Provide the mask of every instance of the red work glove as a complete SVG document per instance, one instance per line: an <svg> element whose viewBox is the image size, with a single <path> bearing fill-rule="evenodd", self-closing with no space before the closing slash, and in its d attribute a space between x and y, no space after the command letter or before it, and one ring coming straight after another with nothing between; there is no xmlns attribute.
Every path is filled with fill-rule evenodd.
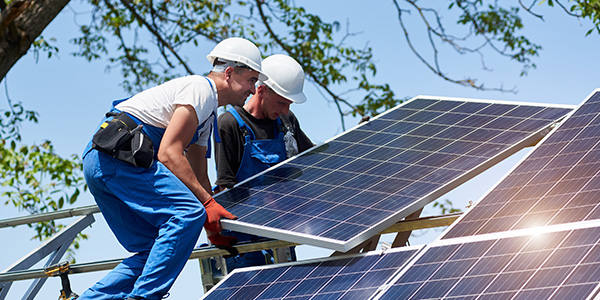
<svg viewBox="0 0 600 300"><path fill-rule="evenodd" d="M226 257L224 258L237 256L239 254L238 250L234 247L233 247L238 241L235 237L222 235L219 233L209 236L208 238L213 245L218 248L226 250L231 254L229 255L223 256Z"/></svg>
<svg viewBox="0 0 600 300"><path fill-rule="evenodd" d="M206 220L204 226L206 230L211 232L209 234L215 233L219 233L222 229L220 222L220 218L225 218L233 220L237 219L237 217L230 213L214 200L211 196L207 201L203 203L207 215Z"/></svg>

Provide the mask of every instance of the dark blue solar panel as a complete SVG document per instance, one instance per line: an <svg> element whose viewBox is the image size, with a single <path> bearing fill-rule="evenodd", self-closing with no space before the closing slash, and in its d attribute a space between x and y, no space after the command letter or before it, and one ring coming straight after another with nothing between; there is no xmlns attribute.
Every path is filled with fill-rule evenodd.
<svg viewBox="0 0 600 300"><path fill-rule="evenodd" d="M521 236L500 238L444 245L432 245L412 264L406 267L379 299L553 299L558 300L587 299L597 293L597 287L600 283L600 226L563 231Z"/></svg>
<svg viewBox="0 0 600 300"><path fill-rule="evenodd" d="M433 194L441 195L475 175L474 169L489 161L505 157L520 149L515 144L525 146L539 138L538 133L551 125L557 116L568 114L571 108L456 100L414 99L334 139L275 168L269 170L215 197L228 210L239 217L238 221L222 220L224 228L270 237L346 251L369 238L374 234L411 213L415 208L413 204ZM516 121L508 125L495 121L501 118L509 118ZM527 114L538 114L540 118L532 118ZM377 217L363 217L366 213ZM284 229L279 226L287 222Z"/></svg>
<svg viewBox="0 0 600 300"><path fill-rule="evenodd" d="M600 201L598 195L600 188L600 92L596 92L586 101L525 159L492 190L484 197L444 234L445 239L456 237L498 232L532 227L600 219ZM536 115L553 116L547 111L541 111Z"/></svg>
<svg viewBox="0 0 600 300"><path fill-rule="evenodd" d="M372 253L361 255L334 259L330 258L319 262L297 263L275 266L237 269L218 284L203 298L207 300L216 299L223 300L246 299L356 299L368 299L375 294L378 288L385 283L414 256L418 249L414 248L397 250L382 253Z"/></svg>

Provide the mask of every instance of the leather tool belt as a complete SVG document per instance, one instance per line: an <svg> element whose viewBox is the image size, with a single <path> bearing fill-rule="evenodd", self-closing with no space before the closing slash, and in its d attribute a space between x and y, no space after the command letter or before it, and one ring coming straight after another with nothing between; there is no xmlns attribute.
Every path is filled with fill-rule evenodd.
<svg viewBox="0 0 600 300"><path fill-rule="evenodd" d="M92 141L92 149L96 149L122 161L129 163L137 167L149 168L153 164L154 158L154 149L152 141L148 136L141 131L143 125L138 125L124 112L117 113L113 112L108 112L105 117L113 117L113 119L102 123L99 129L94 135Z"/></svg>

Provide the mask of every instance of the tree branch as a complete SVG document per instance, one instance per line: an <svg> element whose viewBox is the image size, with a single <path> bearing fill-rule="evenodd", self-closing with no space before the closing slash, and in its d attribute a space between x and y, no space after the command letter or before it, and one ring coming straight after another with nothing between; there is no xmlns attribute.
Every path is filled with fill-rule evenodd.
<svg viewBox="0 0 600 300"><path fill-rule="evenodd" d="M172 47L168 42L164 40L160 33L150 24L138 14L134 7L131 4L129 0L121 0L121 2L130 12L138 21L145 25L148 30L152 33L161 44L171 51L172 54L176 57L179 62L185 69L188 74L191 75L195 74L189 67L187 64ZM169 62L167 57L163 55L168 64Z"/></svg>
<svg viewBox="0 0 600 300"><path fill-rule="evenodd" d="M509 92L515 92L514 88L510 90L507 90L503 88L487 88L482 84L476 84L474 79L470 78L459 80L451 78L444 74L439 64L439 53L436 44L432 37L432 34L439 37L442 41L450 44L461 54L464 50L481 54L478 49L483 46L473 50L462 47L455 43L448 35L437 32L436 30L432 28L423 12L423 8L417 5L414 1L406 0L406 1L418 10L427 29L429 40L433 53L434 66L430 62L422 56L413 44L406 26L403 20L403 10L399 5L397 0L393 0L394 4L398 12L398 19L409 48L423 64L435 74L441 78L449 82L465 86L474 88L478 90ZM493 46L487 37L484 37L489 45L493 47ZM438 19L439 27L443 29ZM499 53L503 54L503 51L497 50ZM433 13L437 16L435 10Z"/></svg>
<svg viewBox="0 0 600 300"><path fill-rule="evenodd" d="M340 97L336 94L313 73L308 71L308 75L311 80L325 91L334 101L337 107L342 125L341 127L345 129L344 113L341 108L340 103L343 103L349 107L355 112L361 115L363 115L355 106L351 104L346 100ZM269 23L265 14L262 6L265 2L261 0L256 0L255 2L257 6L260 17L261 20L273 40L285 51L290 55L294 57L294 54L289 46L283 42L273 30Z"/></svg>
<svg viewBox="0 0 600 300"><path fill-rule="evenodd" d="M24 55L25 55L35 40L48 25L67 4L70 0L49 0L43 1L21 0L17 0L11 2L2 12L0 18L0 23L3 29L0 32L0 80L4 78L13 65Z"/></svg>
<svg viewBox="0 0 600 300"><path fill-rule="evenodd" d="M532 15L544 21L544 20L543 16L538 14L534 13L531 9L536 2L537 4L537 0L533 1L529 7L526 7L522 1L523 0L519 0L519 5L520 3L521 7L525 9L525 11L526 11Z"/></svg>
<svg viewBox="0 0 600 300"><path fill-rule="evenodd" d="M0 35L2 35L5 30L12 25L14 28L14 20L18 17L30 6L31 2L21 0L12 2L8 9L4 0L0 0L1 3L3 3L2 11L0 14Z"/></svg>

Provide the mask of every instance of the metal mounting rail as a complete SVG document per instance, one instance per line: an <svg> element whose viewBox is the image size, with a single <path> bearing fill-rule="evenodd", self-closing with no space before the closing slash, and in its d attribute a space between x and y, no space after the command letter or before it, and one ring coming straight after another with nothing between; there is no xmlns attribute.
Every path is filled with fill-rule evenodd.
<svg viewBox="0 0 600 300"><path fill-rule="evenodd" d="M70 265L69 274L83 273L110 270L120 263L124 259L114 259L108 260ZM33 269L29 270L13 271L0 273L0 283L49 277L45 274L44 269ZM245 244L241 244L236 247L240 253L252 252L264 249L269 249L294 246L298 244L277 240L266 240L264 241ZM217 256L221 256L229 254L226 250L219 249L213 246L207 246L205 247L197 248L190 255L189 259L195 259L208 258Z"/></svg>
<svg viewBox="0 0 600 300"><path fill-rule="evenodd" d="M381 234L398 232L402 232L423 229L433 228L437 227L448 226L452 224L455 220L459 218L462 213L454 213L443 215L422 217L414 219L402 220L391 226L387 229L381 232Z"/></svg>
<svg viewBox="0 0 600 300"><path fill-rule="evenodd" d="M101 211L97 205L90 205L77 208L62 210L51 212L32 215L28 216L18 217L0 220L0 228L11 227L28 224L59 219L72 217L77 216L82 216L97 213Z"/></svg>
<svg viewBox="0 0 600 300"><path fill-rule="evenodd" d="M428 216L415 219L403 220L384 230L381 234L431 228L436 227L447 226L451 224L459 217L461 213L456 213L438 216ZM107 260L70 265L69 271L70 274L84 273L108 270L112 269L122 261L122 259ZM245 243L234 246L240 253L244 253L262 250L288 247L298 245L295 243L278 240L266 240L253 243ZM0 273L0 283L7 282L47 277L43 269L32 269L30 270L11 271ZM219 249L213 246L208 246L195 249L192 253L189 259L199 259L226 255L229 253L225 250ZM96 206L91 206L78 209L68 210L71 212L56 212L61 216L67 213L82 213L87 210L93 211ZM7 220L1 220L0 224L5 224Z"/></svg>

